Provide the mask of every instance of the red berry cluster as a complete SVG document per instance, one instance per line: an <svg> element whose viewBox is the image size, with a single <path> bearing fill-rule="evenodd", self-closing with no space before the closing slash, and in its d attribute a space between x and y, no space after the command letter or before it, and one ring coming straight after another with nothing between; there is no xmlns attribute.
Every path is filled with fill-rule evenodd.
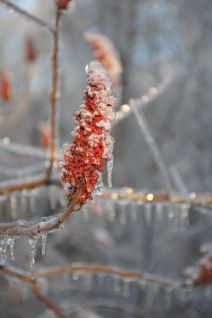
<svg viewBox="0 0 212 318"><path fill-rule="evenodd" d="M89 44L92 50L95 57L105 68L108 72L112 80L112 83L114 88L119 86L120 82L120 76L122 72L122 67L120 61L119 55L109 38L100 34L97 34L86 31L84 34L85 39Z"/></svg>
<svg viewBox="0 0 212 318"><path fill-rule="evenodd" d="M110 150L113 139L110 135L111 125L110 123L114 116L113 108L115 100L111 94L110 82L106 72L100 64L96 62L93 62L88 65L87 71L88 75L88 83L84 97L84 103L79 110L74 114L75 124L75 129L72 134L74 138L73 145L65 145L64 160L62 163L62 181L67 185L67 196L69 201L71 201L73 194L83 185L82 191L78 201L80 206L86 204L88 200L92 200L92 194L99 179L101 173L103 172L105 164L104 159L112 160Z"/></svg>

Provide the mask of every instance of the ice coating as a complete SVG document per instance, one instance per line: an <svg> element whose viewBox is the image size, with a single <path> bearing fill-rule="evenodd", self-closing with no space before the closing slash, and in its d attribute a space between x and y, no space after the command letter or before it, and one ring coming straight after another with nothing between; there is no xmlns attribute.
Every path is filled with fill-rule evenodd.
<svg viewBox="0 0 212 318"><path fill-rule="evenodd" d="M108 72L112 80L112 83L114 87L118 86L120 82L120 78L122 71L122 67L120 61L119 55L109 38L100 34L93 33L88 31L84 32L84 37L90 46L93 52L95 57L105 68Z"/></svg>
<svg viewBox="0 0 212 318"><path fill-rule="evenodd" d="M81 205L86 204L88 200L92 200L93 196L92 195L103 171L105 166L105 160L112 161L112 146L114 142L113 138L110 136L111 126L111 122L114 118L114 114L113 109L115 100L111 93L111 85L109 77L106 70L97 62L92 62L85 68L88 76L88 81L84 97L84 104L80 106L80 110L74 113L75 129L72 134L74 140L72 145L65 145L64 150L64 159L61 165L62 171L62 180L66 187L68 200L71 201L73 195L76 191L84 183L82 192L77 203ZM110 173L111 176L111 169L109 169Z"/></svg>

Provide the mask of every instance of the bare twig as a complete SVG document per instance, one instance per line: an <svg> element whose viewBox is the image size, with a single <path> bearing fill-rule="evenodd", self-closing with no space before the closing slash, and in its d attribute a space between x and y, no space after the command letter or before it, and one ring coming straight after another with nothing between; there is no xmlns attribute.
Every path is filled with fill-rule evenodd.
<svg viewBox="0 0 212 318"><path fill-rule="evenodd" d="M26 11L12 2L8 0L0 0L0 4L1 3L5 5L9 8L13 10L29 20L34 22L40 26L43 27L52 33L55 34L55 29L48 23Z"/></svg>
<svg viewBox="0 0 212 318"><path fill-rule="evenodd" d="M59 54L59 30L60 26L61 10L59 9L58 0L55 1L56 5L55 27L55 31L53 39L52 58L52 73L51 94L50 98L51 100L51 110L50 127L51 131L50 138L49 161L49 166L47 170L47 179L49 180L51 176L56 155L56 133L57 128L56 126L57 114L57 110L58 88L58 72L59 62L58 58Z"/></svg>

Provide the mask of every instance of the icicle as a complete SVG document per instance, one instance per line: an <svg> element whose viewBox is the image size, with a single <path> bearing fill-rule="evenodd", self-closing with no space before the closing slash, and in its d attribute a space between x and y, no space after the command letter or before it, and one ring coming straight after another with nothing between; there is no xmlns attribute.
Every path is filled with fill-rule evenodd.
<svg viewBox="0 0 212 318"><path fill-rule="evenodd" d="M5 237L1 237L0 240L0 263L1 265L5 265L6 264L7 256L7 239Z"/></svg>
<svg viewBox="0 0 212 318"><path fill-rule="evenodd" d="M125 282L124 280L123 287L123 297L128 298L129 298L130 292L130 283L127 279Z"/></svg>
<svg viewBox="0 0 212 318"><path fill-rule="evenodd" d="M77 273L72 273L72 280L77 281L79 280L79 274Z"/></svg>
<svg viewBox="0 0 212 318"><path fill-rule="evenodd" d="M181 219L182 225L185 229L188 225L189 220L188 217L189 216L188 209L189 209L188 205L184 204L181 206Z"/></svg>
<svg viewBox="0 0 212 318"><path fill-rule="evenodd" d="M163 207L161 203L159 202L157 202L155 206L156 214L158 221L161 221L163 218Z"/></svg>
<svg viewBox="0 0 212 318"><path fill-rule="evenodd" d="M117 294L118 293L121 291L120 278L118 277L114 277L114 290Z"/></svg>
<svg viewBox="0 0 212 318"><path fill-rule="evenodd" d="M102 178L102 174L100 172L99 175L98 181L97 183L94 191L93 194L94 198L96 196L98 196L102 194L104 190L104 186Z"/></svg>
<svg viewBox="0 0 212 318"><path fill-rule="evenodd" d="M108 209L107 217L109 221L113 223L115 221L116 217L114 203L110 202L107 202L107 211Z"/></svg>
<svg viewBox="0 0 212 318"><path fill-rule="evenodd" d="M171 205L170 204L168 211L168 217L169 219L173 219L175 215L174 211L175 207Z"/></svg>
<svg viewBox="0 0 212 318"><path fill-rule="evenodd" d="M170 306L171 300L171 291L167 290L166 290L165 295L165 307L167 310Z"/></svg>
<svg viewBox="0 0 212 318"><path fill-rule="evenodd" d="M146 291L145 300L145 304L147 308L150 308L152 306L153 300L153 293L152 286L148 286Z"/></svg>
<svg viewBox="0 0 212 318"><path fill-rule="evenodd" d="M54 210L55 210L57 206L57 201L56 194L57 192L55 191L57 191L55 187L50 187L49 191L50 205L51 209Z"/></svg>
<svg viewBox="0 0 212 318"><path fill-rule="evenodd" d="M108 145L108 154L111 159L109 161L108 159L107 166L108 181L108 185L111 189L112 185L112 178L113 162L113 150L114 140L111 136L109 147Z"/></svg>
<svg viewBox="0 0 212 318"><path fill-rule="evenodd" d="M24 213L26 211L27 203L27 191L25 190L23 190L21 194L20 200L21 202L21 208Z"/></svg>
<svg viewBox="0 0 212 318"><path fill-rule="evenodd" d="M131 205L131 209L130 207L132 222L134 222L132 223L137 222L137 203L132 202Z"/></svg>
<svg viewBox="0 0 212 318"><path fill-rule="evenodd" d="M30 265L32 276L34 272L35 258L36 248L37 238L33 239L29 239L28 242L31 248L30 250L30 254L29 267Z"/></svg>
<svg viewBox="0 0 212 318"><path fill-rule="evenodd" d="M30 209L32 213L35 213L36 211L36 200L35 193L32 193L30 199Z"/></svg>
<svg viewBox="0 0 212 318"><path fill-rule="evenodd" d="M84 278L85 283L84 281L85 288L88 290L91 290L92 286L92 275L90 274L86 274Z"/></svg>
<svg viewBox="0 0 212 318"><path fill-rule="evenodd" d="M120 206L121 210L120 208L120 222L123 227L126 223L126 203L122 203Z"/></svg>
<svg viewBox="0 0 212 318"><path fill-rule="evenodd" d="M151 224L152 214L152 208L151 204L145 204L144 209L144 215L148 226L152 225Z"/></svg>
<svg viewBox="0 0 212 318"><path fill-rule="evenodd" d="M41 235L42 243L42 255L45 255L46 249L47 234L48 233L44 233Z"/></svg>
<svg viewBox="0 0 212 318"><path fill-rule="evenodd" d="M12 238L8 238L7 244L9 245L10 253L12 261L14 261L14 248L15 238L14 237Z"/></svg>
<svg viewBox="0 0 212 318"><path fill-rule="evenodd" d="M111 160L108 161L107 164L108 182L108 185L111 189L112 185L112 178L113 162L113 155L111 155Z"/></svg>
<svg viewBox="0 0 212 318"><path fill-rule="evenodd" d="M206 299L207 299L211 300L212 298L212 287L211 286L207 286L209 287L205 288L205 295Z"/></svg>
<svg viewBox="0 0 212 318"><path fill-rule="evenodd" d="M104 285L104 275L102 274L100 274L96 277L98 277L98 284L101 289Z"/></svg>
<svg viewBox="0 0 212 318"><path fill-rule="evenodd" d="M187 294L185 290L181 289L179 291L179 301L181 302L185 302L186 300Z"/></svg>
<svg viewBox="0 0 212 318"><path fill-rule="evenodd" d="M11 215L14 220L17 216L17 201L16 194L11 194L10 199L11 211Z"/></svg>
<svg viewBox="0 0 212 318"><path fill-rule="evenodd" d="M83 217L85 221L88 221L89 219L89 214L88 210L84 207L83 211L82 212Z"/></svg>

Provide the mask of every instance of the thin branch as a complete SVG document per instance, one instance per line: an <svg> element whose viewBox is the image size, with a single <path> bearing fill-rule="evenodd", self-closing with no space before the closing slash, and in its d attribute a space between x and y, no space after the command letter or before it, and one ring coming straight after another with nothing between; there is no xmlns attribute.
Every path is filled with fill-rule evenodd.
<svg viewBox="0 0 212 318"><path fill-rule="evenodd" d="M18 184L16 179L13 185L10 181L5 187L1 187L0 190L0 195L4 195L10 193L18 191L22 191L26 189L28 189L28 190L37 188L47 184L48 183L48 179L46 178L42 178L38 180L37 181L37 177L35 181L34 181L19 183Z"/></svg>
<svg viewBox="0 0 212 318"><path fill-rule="evenodd" d="M9 269L9 268L4 267L0 267L0 273L10 277L13 277L22 281L30 284L33 292L37 299L47 308L52 312L54 313L56 317L61 318L65 318L65 317L61 312L57 306L51 302L42 294L37 281L35 278L29 275L22 273L17 272L19 271Z"/></svg>
<svg viewBox="0 0 212 318"><path fill-rule="evenodd" d="M4 274L4 275L19 279L20 280L21 280L27 283L31 283L35 280L34 279L33 277L29 275L24 272L20 271L16 268L8 269L10 268L5 267L0 265L0 273Z"/></svg>
<svg viewBox="0 0 212 318"><path fill-rule="evenodd" d="M131 188L129 192L130 193L122 194L115 192L105 192L101 194L101 198L109 199L115 201L119 200L143 203L160 203L181 204L185 204L191 206L199 206L212 205L212 196L211 194L205 195L203 194L198 196L198 193L190 193L187 198L178 196L170 196L167 194L163 194L151 192L149 193L134 192Z"/></svg>
<svg viewBox="0 0 212 318"><path fill-rule="evenodd" d="M59 52L59 33L60 25L61 11L58 4L58 1L56 0L56 5L55 26L55 31L53 39L52 58L52 73L51 94L50 98L51 100L51 110L50 127L51 131L50 138L49 161L49 166L47 170L47 179L49 180L51 176L55 160L56 154L56 137L57 129L56 125L57 115L57 111L58 89L58 78L59 58L58 60Z"/></svg>
<svg viewBox="0 0 212 318"><path fill-rule="evenodd" d="M168 193L173 192L173 190L169 175L168 169L167 169L162 157L160 150L155 141L152 135L147 121L142 113L142 109L140 113L139 112L137 107L137 103L138 104L136 100L132 100L131 103L132 108L134 112L137 122L142 133L144 137L145 141L148 146L150 151L151 151L153 158L160 171L164 181L164 184L168 192Z"/></svg>
<svg viewBox="0 0 212 318"><path fill-rule="evenodd" d="M170 288L177 289L182 286L180 285L182 284L177 283L161 278L151 275L144 274L136 272L131 272L113 268L111 267L106 266L84 265L72 265L74 266L64 267L58 268L50 270L37 273L37 277L48 277L60 275L66 273L90 274L110 274L115 276L119 276L120 278L124 278L137 281L139 280L143 280L151 284L155 284L161 287L166 288Z"/></svg>
<svg viewBox="0 0 212 318"><path fill-rule="evenodd" d="M52 33L55 34L55 29L48 23L37 17L26 11L12 2L8 0L0 0L0 4L1 3L5 5L9 8L13 10L29 20L36 23L37 24L42 27L43 27Z"/></svg>
<svg viewBox="0 0 212 318"><path fill-rule="evenodd" d="M143 281L148 284L153 284L165 289L171 289L180 290L178 289L191 290L192 286L188 286L183 282L175 282L162 278L152 275L145 274L136 272L131 272L110 267L106 266L84 265L76 265L56 268L51 270L38 272L35 277L29 275L22 272L21 273L16 269L11 269L1 266L0 269L0 273L10 277L14 277L22 281L30 284L33 292L39 301L59 318L66 318L61 312L56 305L51 302L42 294L38 284L39 278L55 277L66 273L89 274L108 274L125 279L140 282L138 281Z"/></svg>
<svg viewBox="0 0 212 318"><path fill-rule="evenodd" d="M171 165L170 170L172 178L179 192L182 196L187 196L189 193L187 188L176 166L175 165Z"/></svg>
<svg viewBox="0 0 212 318"><path fill-rule="evenodd" d="M46 307L56 315L56 317L61 318L65 318L65 317L58 308L57 306L56 306L51 302L42 294L38 285L35 279L32 284L32 290L37 298L41 302L42 302L45 307Z"/></svg>
<svg viewBox="0 0 212 318"><path fill-rule="evenodd" d="M40 236L44 233L48 233L53 231L59 229L60 227L72 213L77 212L76 208L76 204L81 194L82 189L83 187L83 183L82 186L78 189L73 197L71 202L68 207L64 211L64 212L50 217L46 217L42 218L38 221L27 221L19 220L14 222L4 223L0 223L0 235L10 237L22 237L22 236L34 239Z"/></svg>
<svg viewBox="0 0 212 318"><path fill-rule="evenodd" d="M168 73L157 86L153 86L149 88L147 94L143 95L138 99L137 100L139 109L143 109L144 108L150 104L164 92L167 88L174 80L177 76L171 73ZM114 121L113 122L113 127L120 123L120 122L131 114L133 110L130 106L130 101L129 104L125 104L120 107L120 110L116 112L116 116Z"/></svg>

